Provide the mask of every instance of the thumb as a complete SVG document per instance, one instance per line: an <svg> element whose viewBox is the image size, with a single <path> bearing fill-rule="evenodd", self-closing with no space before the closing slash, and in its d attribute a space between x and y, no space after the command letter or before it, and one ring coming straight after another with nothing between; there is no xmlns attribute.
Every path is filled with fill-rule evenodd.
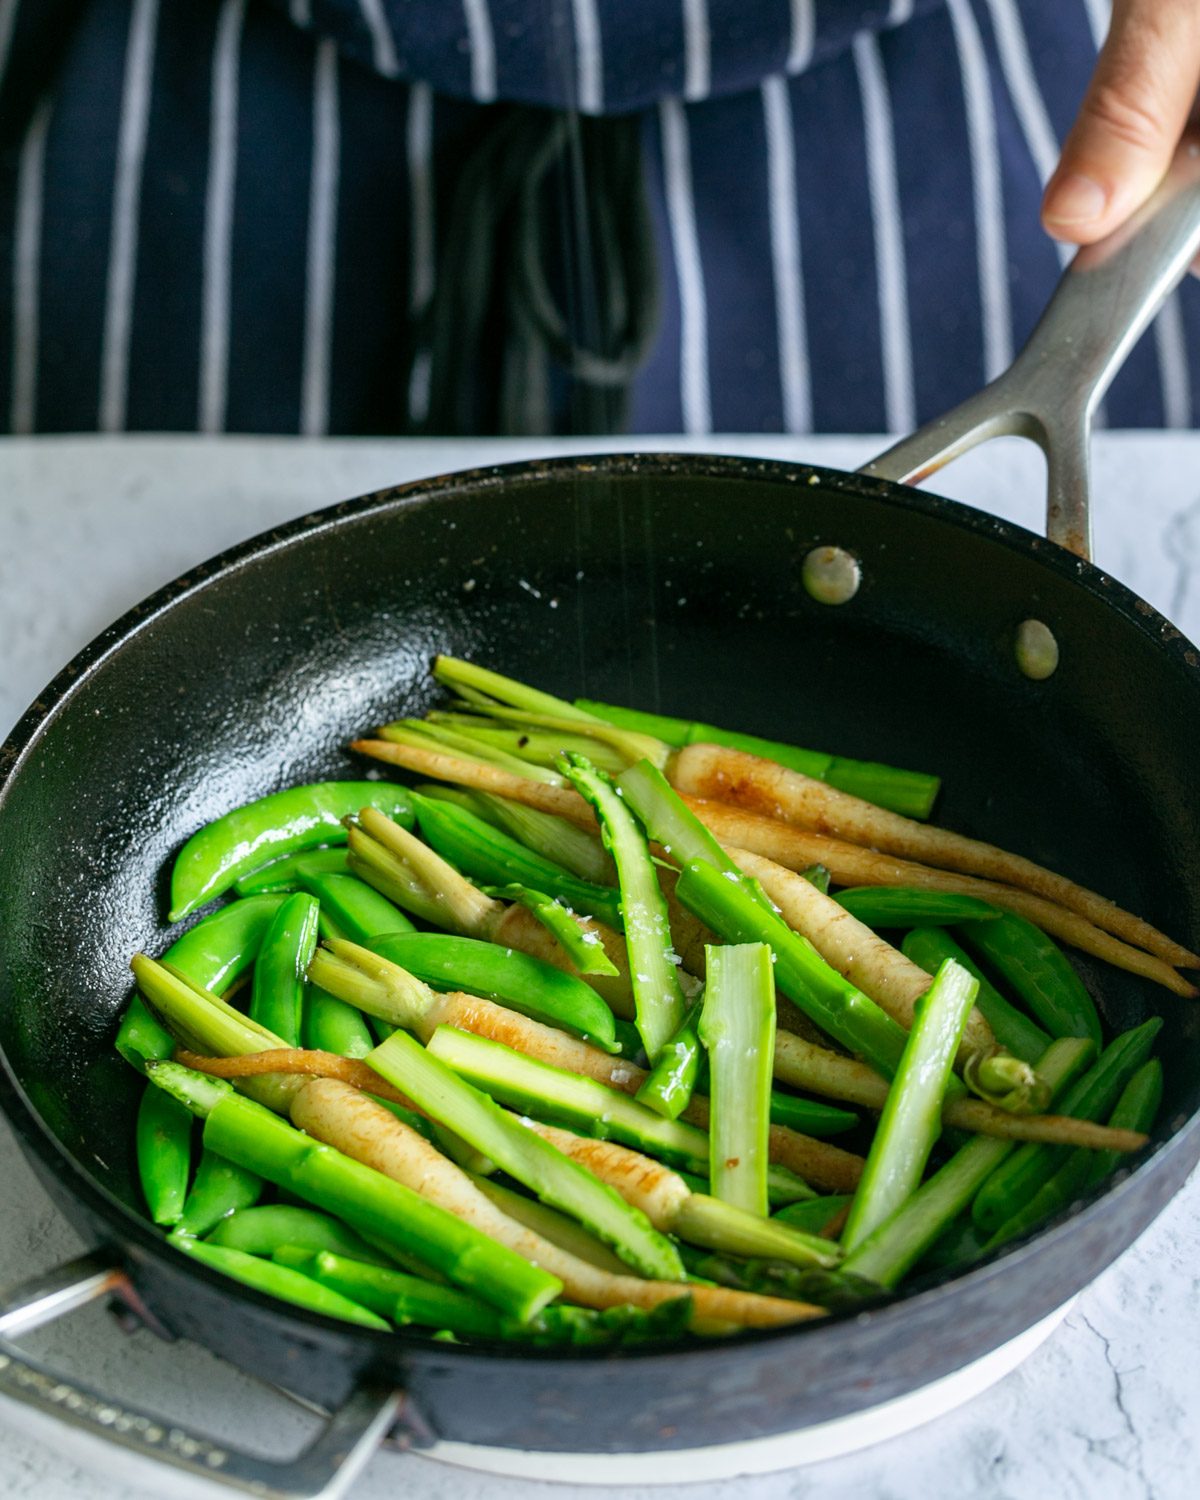
<svg viewBox="0 0 1200 1500"><path fill-rule="evenodd" d="M1047 188L1041 213L1044 226L1053 237L1077 243L1091 243L1118 227L1153 191L1162 179L1189 118L1200 82L1200 6L1193 0L1116 0L1110 32L1077 118L1067 138L1060 163Z"/></svg>

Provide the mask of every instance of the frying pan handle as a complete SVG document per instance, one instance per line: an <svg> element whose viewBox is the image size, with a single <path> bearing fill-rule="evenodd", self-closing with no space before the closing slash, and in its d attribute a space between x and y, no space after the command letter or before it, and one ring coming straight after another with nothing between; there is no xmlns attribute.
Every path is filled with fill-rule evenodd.
<svg viewBox="0 0 1200 1500"><path fill-rule="evenodd" d="M1091 553L1089 502L1089 435L1095 409L1131 349L1200 249L1200 144L1189 138L1182 144L1162 184L1142 208L1109 237L1076 253L1031 337L1010 368L973 397L880 455L860 472L890 480L917 483L972 447L995 436L1019 435L1039 443L1048 460L1047 537L1086 559Z"/></svg>
<svg viewBox="0 0 1200 1500"><path fill-rule="evenodd" d="M139 1298L125 1271L99 1254L82 1257L0 1295L0 1396L54 1416L57 1420L196 1477L269 1500L309 1500L343 1494L377 1448L400 1413L404 1394L392 1388L362 1386L330 1418L312 1443L294 1458L278 1461L258 1457L106 1397L51 1370L24 1354L13 1340L97 1300L113 1296L136 1313L142 1310Z"/></svg>

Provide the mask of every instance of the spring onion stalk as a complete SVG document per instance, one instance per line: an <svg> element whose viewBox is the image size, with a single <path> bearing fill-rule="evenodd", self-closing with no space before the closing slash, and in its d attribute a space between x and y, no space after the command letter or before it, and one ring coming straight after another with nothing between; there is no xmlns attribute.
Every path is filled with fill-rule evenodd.
<svg viewBox="0 0 1200 1500"><path fill-rule="evenodd" d="M568 701L528 686L516 680L464 660L445 655L438 655L433 663L432 674L436 680L458 692L474 694L476 702L489 700L515 708L552 715L582 723L595 723L600 716L575 706Z"/></svg>
<svg viewBox="0 0 1200 1500"><path fill-rule="evenodd" d="M169 947L163 958L194 982L219 995L229 989L253 964L268 926L283 900L280 896L272 895L231 903L201 919ZM174 1048L174 1036L151 1015L141 996L135 995L127 1008L114 1043L117 1052L141 1072L146 1058L169 1058Z"/></svg>
<svg viewBox="0 0 1200 1500"><path fill-rule="evenodd" d="M1031 1063L1043 1055L1052 1040L1050 1035L1000 994L965 951L941 927L917 927L906 934L902 944L902 953L932 976L945 958L952 958L976 978L979 984L975 1005L989 1025L998 1043L1014 1056Z"/></svg>
<svg viewBox="0 0 1200 1500"><path fill-rule="evenodd" d="M553 769L559 755L566 753L584 753L601 769L614 774L629 764L629 756L614 746L595 738L552 727L532 727L536 722L517 715L511 724L500 726L490 718L432 710L424 722L439 728L447 728L494 751L498 750L517 759Z"/></svg>
<svg viewBox="0 0 1200 1500"><path fill-rule="evenodd" d="M515 881L561 900L568 908L595 917L620 931L623 905L619 892L614 887L594 885L581 880L525 848L514 839L458 807L416 796L421 832L431 848L472 880L499 885Z"/></svg>
<svg viewBox="0 0 1200 1500"><path fill-rule="evenodd" d="M724 1253L777 1258L798 1265L833 1265L841 1258L837 1247L816 1237L691 1188L680 1175L626 1146L579 1136L560 1128L527 1120L523 1123L613 1187L628 1202L643 1210L657 1230Z"/></svg>
<svg viewBox="0 0 1200 1500"><path fill-rule="evenodd" d="M498 916L498 904L485 896L450 863L412 833L370 809L363 809L358 822L349 829L349 852L352 868L388 898L438 927L479 936Z"/></svg>
<svg viewBox="0 0 1200 1500"><path fill-rule="evenodd" d="M397 1032L368 1057L371 1066L433 1118L446 1125L544 1201L576 1217L642 1274L666 1281L683 1280L683 1268L672 1245L654 1230L643 1214L630 1208L617 1194L509 1117L490 1097L464 1080L431 1050L427 1051L403 1032Z"/></svg>
<svg viewBox="0 0 1200 1500"><path fill-rule="evenodd" d="M515 838L531 850L580 878L598 885L613 884L615 876L611 861L604 851L599 839L561 818L489 793L474 793L480 806L479 815L502 826Z"/></svg>
<svg viewBox="0 0 1200 1500"><path fill-rule="evenodd" d="M464 1287L521 1321L526 1321L562 1291L562 1283L410 1190L328 1146L318 1144L262 1106L234 1092L233 1088L173 1063L155 1062L147 1068L151 1080L204 1119L204 1145L341 1219L362 1234L376 1236L443 1272L453 1283Z"/></svg>
<svg viewBox="0 0 1200 1500"><path fill-rule="evenodd" d="M1022 1146L983 1184L972 1205L972 1219L980 1233L989 1237L1016 1212L1053 1176L1068 1156L1064 1147L1032 1143ZM1127 1082L1146 1061L1163 1021L1156 1017L1114 1039L1085 1076L1064 1096L1060 1112L1092 1121L1103 1117L1115 1104Z"/></svg>
<svg viewBox="0 0 1200 1500"><path fill-rule="evenodd" d="M997 1167L1016 1152L1016 1144L1010 1141L979 1136L962 1147L901 1206L898 1212L882 1224L847 1257L843 1267L887 1287L895 1286L949 1229ZM1070 1038L1054 1041L1039 1060L1036 1067L1056 1098L1080 1076L1095 1050L1087 1039Z"/></svg>
<svg viewBox="0 0 1200 1500"><path fill-rule="evenodd" d="M619 972L606 953L599 937L594 931L581 927L571 912L546 894L517 883L496 887L484 887L484 893L494 899L521 906L530 911L558 942L581 974L615 976Z"/></svg>
<svg viewBox="0 0 1200 1500"><path fill-rule="evenodd" d="M699 1032L708 1054L710 1070L710 1178L714 1197L749 1213L765 1216L768 1210L766 1180L776 1008L770 948L761 944L708 947L706 951L708 980Z"/></svg>
<svg viewBox="0 0 1200 1500"><path fill-rule="evenodd" d="M654 1063L684 1019L686 1005L678 974L678 959L673 950L667 907L643 832L615 786L579 756L564 762L573 786L593 806L602 829L604 841L616 864L636 1010L636 1022L649 1060Z"/></svg>
<svg viewBox="0 0 1200 1500"><path fill-rule="evenodd" d="M557 786L563 785L561 776L554 771L512 755L497 747L484 744L469 736L447 727L430 724L422 720L406 719L385 725L378 732L384 741L400 746L409 746L419 749L433 749L457 759L475 761L521 778Z"/></svg>
<svg viewBox="0 0 1200 1500"><path fill-rule="evenodd" d="M612 1139L678 1167L708 1176L709 1138L705 1131L684 1121L665 1119L620 1090L519 1053L499 1042L449 1027L440 1027L429 1040L428 1051L476 1087L522 1113L559 1122L601 1139ZM768 1170L768 1189L789 1201L812 1195L794 1174L774 1165Z"/></svg>
<svg viewBox="0 0 1200 1500"><path fill-rule="evenodd" d="M705 1058L699 1030L701 1000L692 1004L680 1026L668 1041L637 1091L637 1100L665 1118L676 1119L689 1104L702 1074Z"/></svg>
<svg viewBox="0 0 1200 1500"><path fill-rule="evenodd" d="M586 699L575 699L575 706L618 726L651 735L676 748L695 743L720 745L741 750L826 782L835 787L912 818L928 818L940 786L938 777L812 751L751 735L724 730L708 724L622 708Z"/></svg>
<svg viewBox="0 0 1200 1500"><path fill-rule="evenodd" d="M171 1241L192 1258L253 1289L294 1305L362 1326L386 1331L391 1328L387 1320L342 1293L318 1282L294 1268L236 1250L180 1236Z"/></svg>
<svg viewBox="0 0 1200 1500"><path fill-rule="evenodd" d="M645 758L660 767L666 764L672 748L655 737L624 729L599 721L589 721L495 703L474 705L476 714L513 725L526 738L544 737L547 743L561 742L559 753L575 753L573 742L582 745L582 752L596 765L615 764L619 768ZM436 723L441 717L435 713L428 716ZM600 749L598 755L592 753L594 748Z"/></svg>
<svg viewBox="0 0 1200 1500"><path fill-rule="evenodd" d="M850 1253L914 1193L940 1129L943 1099L966 1019L974 1002L977 985L973 978L949 959L941 968L921 1002L877 1128L843 1236L843 1244Z"/></svg>

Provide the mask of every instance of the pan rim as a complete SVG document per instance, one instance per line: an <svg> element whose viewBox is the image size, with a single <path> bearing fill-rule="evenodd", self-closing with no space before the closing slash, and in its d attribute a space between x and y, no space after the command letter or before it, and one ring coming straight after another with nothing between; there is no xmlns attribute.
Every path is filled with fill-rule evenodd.
<svg viewBox="0 0 1200 1500"><path fill-rule="evenodd" d="M894 508L913 511L1021 553L1105 603L1174 658L1175 667L1200 674L1200 653L1168 620L1119 581L1028 528L942 496L864 474L783 460L663 451L658 453L601 453L528 460L440 474L336 502L259 533L195 565L146 596L99 633L56 674L18 720L0 749L0 808L43 731L96 672L170 610L223 579L308 539L385 513L427 503L455 503L502 495L523 484L553 483L565 476L624 478L653 473L795 485L851 493ZM68 1189L91 1213L116 1230L122 1252L132 1246L176 1274L191 1277L288 1322L337 1334L373 1355L399 1347L405 1362L440 1361L491 1366L506 1360L564 1365L601 1360L673 1361L716 1358L724 1349L802 1336L857 1320L891 1320L952 1284L980 1287L1006 1269L1016 1272L1033 1243L1048 1243L1093 1217L1101 1200L1116 1205L1134 1183L1184 1148L1200 1130L1200 1109L1166 1138L1151 1145L1119 1183L1102 1185L1043 1225L998 1250L963 1274L932 1274L865 1306L790 1327L746 1332L718 1342L603 1351L524 1350L499 1344L462 1346L413 1340L409 1334L361 1329L281 1302L234 1282L190 1258L173 1254L165 1236L94 1179L49 1129L0 1050L0 1107L24 1146L34 1149L43 1167L68 1176Z"/></svg>

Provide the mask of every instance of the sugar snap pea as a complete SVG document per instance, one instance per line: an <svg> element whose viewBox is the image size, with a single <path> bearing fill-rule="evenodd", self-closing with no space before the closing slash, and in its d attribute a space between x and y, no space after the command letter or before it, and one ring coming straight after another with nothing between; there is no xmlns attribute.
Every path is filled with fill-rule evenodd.
<svg viewBox="0 0 1200 1500"><path fill-rule="evenodd" d="M363 1058L376 1044L362 1012L315 985L309 985L304 1001L302 1019L302 1034L305 1047L352 1058Z"/></svg>
<svg viewBox="0 0 1200 1500"><path fill-rule="evenodd" d="M905 935L900 949L905 955L932 976L947 958L952 958L977 979L979 985L975 1005L990 1027L998 1043L1014 1056L1029 1063L1035 1063L1050 1045L1051 1036L1013 1005L994 987L975 963L942 927L915 927Z"/></svg>
<svg viewBox="0 0 1200 1500"><path fill-rule="evenodd" d="M989 921L1001 917L1000 909L976 898L959 894L904 887L863 886L843 889L832 898L860 921L873 928L905 928L914 926L945 925L974 921Z"/></svg>
<svg viewBox="0 0 1200 1500"><path fill-rule="evenodd" d="M242 1209L220 1222L207 1237L208 1243L259 1255L270 1255L278 1245L287 1244L302 1248L308 1253L328 1252L378 1266L391 1265L389 1258L378 1252L340 1220L317 1210L290 1204L275 1204Z"/></svg>
<svg viewBox="0 0 1200 1500"><path fill-rule="evenodd" d="M317 901L304 891L285 898L266 933L255 965L250 1010L251 1019L275 1033L291 1048L300 1045L306 970L317 944L319 907Z"/></svg>
<svg viewBox="0 0 1200 1500"><path fill-rule="evenodd" d="M181 1236L173 1243L191 1257L256 1290L303 1308L371 1328L387 1331L391 1326L385 1319L340 1293L292 1268L244 1252Z"/></svg>
<svg viewBox="0 0 1200 1500"><path fill-rule="evenodd" d="M180 1234L203 1236L231 1214L256 1204L263 1190L263 1180L255 1174L208 1150L203 1150L191 1189L188 1193L176 1230Z"/></svg>
<svg viewBox="0 0 1200 1500"><path fill-rule="evenodd" d="M380 934L415 931L414 924L399 908L369 885L351 873L305 873L299 877L299 887L319 901L322 922L329 918L338 930L333 934L363 945Z"/></svg>
<svg viewBox="0 0 1200 1500"><path fill-rule="evenodd" d="M480 940L441 933L391 933L368 941L365 946L441 992L459 990L499 1002L528 1016L571 1031L610 1051L616 1051L614 1016L597 993L580 979L532 956Z"/></svg>
<svg viewBox="0 0 1200 1500"><path fill-rule="evenodd" d="M348 852L344 846L312 849L276 859L251 871L237 880L234 885L235 892L242 897L272 893L290 893L301 888L301 877L314 874L345 874L349 871Z"/></svg>
<svg viewBox="0 0 1200 1500"><path fill-rule="evenodd" d="M1027 1143L1005 1159L980 1187L972 1206L972 1219L980 1233L990 1237L1050 1179L1071 1153L1068 1147ZM1116 1038L1087 1073L1069 1090L1058 1107L1059 1113L1083 1119L1100 1119L1113 1107L1126 1084L1147 1059L1163 1021L1155 1017Z"/></svg>
<svg viewBox="0 0 1200 1500"><path fill-rule="evenodd" d="M409 792L393 783L370 781L319 782L275 792L229 812L195 832L176 857L172 872L170 921L176 922L233 886L238 879L269 860L321 844L343 844L347 838L343 820L365 806L376 807L407 827L412 827L413 811Z"/></svg>
<svg viewBox="0 0 1200 1500"><path fill-rule="evenodd" d="M1088 1037L1099 1048L1103 1042L1101 1026L1093 1000L1067 958L1045 933L1021 916L1004 912L998 919L963 924L959 929L970 947L1007 981L1043 1027L1055 1037L1074 1036Z"/></svg>
<svg viewBox="0 0 1200 1500"><path fill-rule="evenodd" d="M147 1084L138 1111L136 1127L137 1160L141 1187L152 1218L156 1224L167 1226L176 1224L184 1212L190 1169L191 1116L184 1106L151 1084Z"/></svg>

